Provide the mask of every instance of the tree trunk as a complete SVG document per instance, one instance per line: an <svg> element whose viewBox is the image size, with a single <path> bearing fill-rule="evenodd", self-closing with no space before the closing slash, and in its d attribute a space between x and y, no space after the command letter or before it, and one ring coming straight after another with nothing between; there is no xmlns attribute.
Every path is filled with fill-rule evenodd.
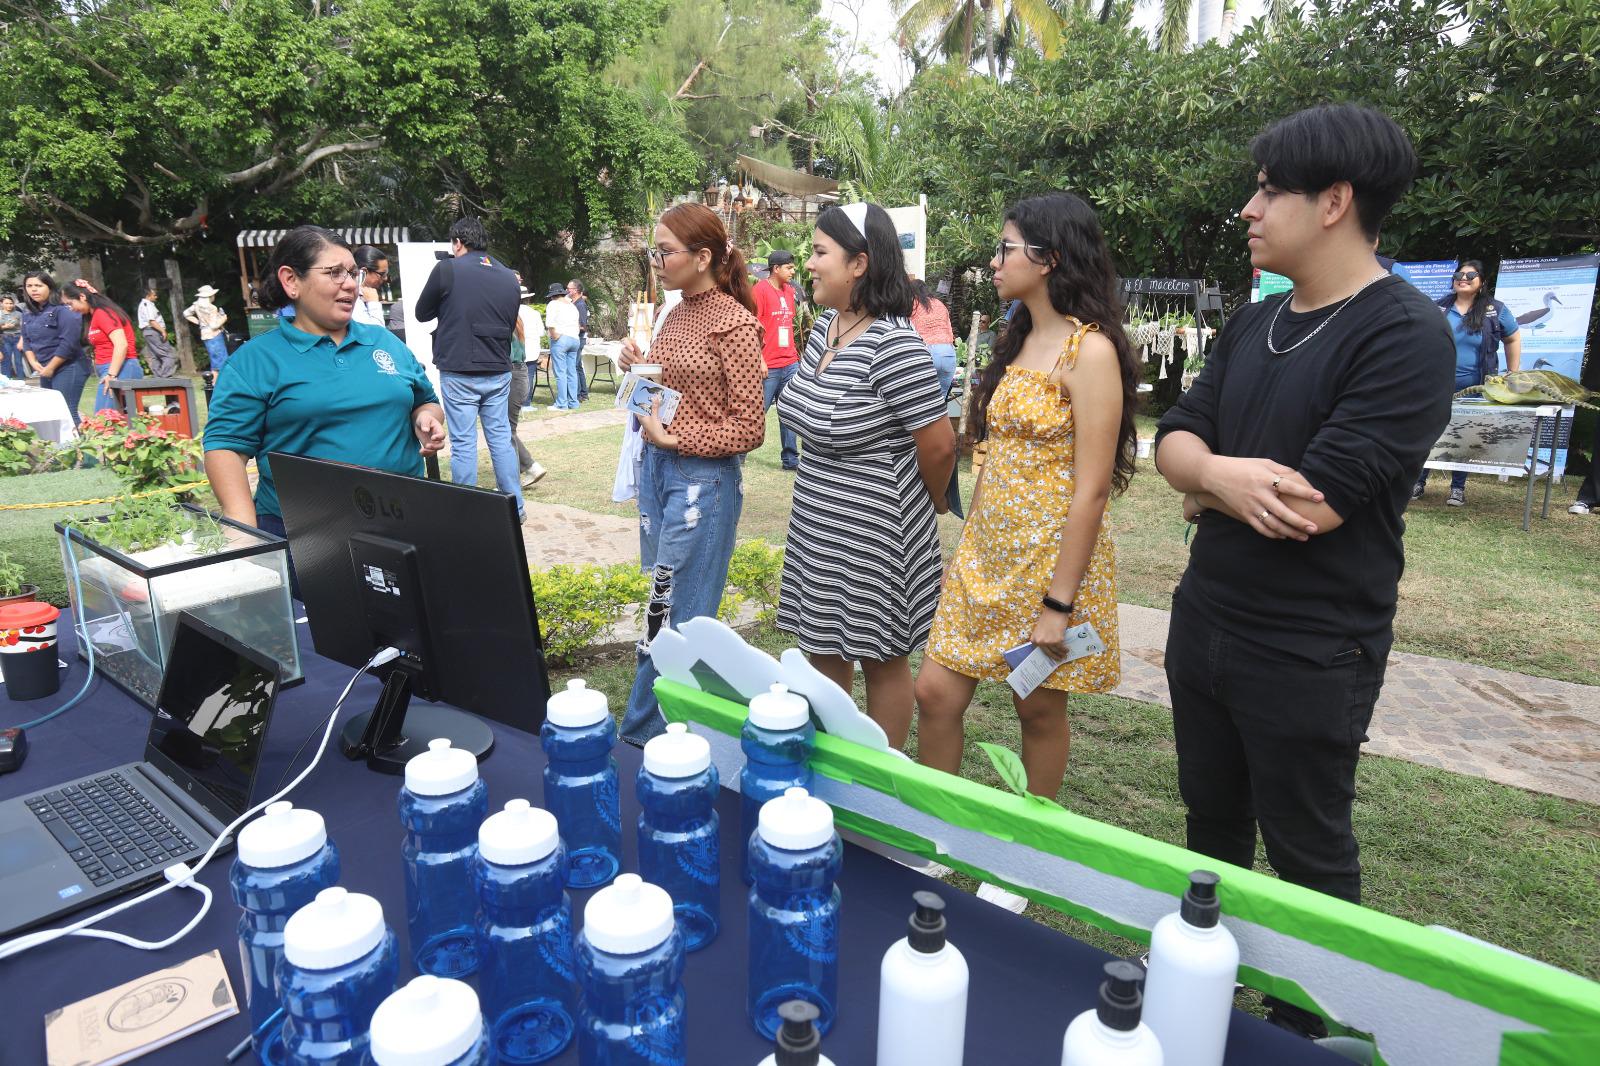
<svg viewBox="0 0 1600 1066"><path fill-rule="evenodd" d="M164 260L164 267L169 286L169 321L178 355L181 374L191 377L197 373L193 342L193 335L189 324L182 314L184 306L184 292L179 264L176 260L169 258Z"/></svg>
<svg viewBox="0 0 1600 1066"><path fill-rule="evenodd" d="M1237 0L1223 0L1222 12L1218 36L1218 40L1225 46L1231 42L1237 18Z"/></svg>
<svg viewBox="0 0 1600 1066"><path fill-rule="evenodd" d="M88 281L99 292L104 293L106 288L102 264L98 255L89 255L78 258L78 277Z"/></svg>
<svg viewBox="0 0 1600 1066"><path fill-rule="evenodd" d="M998 78L995 47L996 29L996 16L995 7L998 0L988 0L984 7L986 28L985 54L988 71L992 78Z"/></svg>

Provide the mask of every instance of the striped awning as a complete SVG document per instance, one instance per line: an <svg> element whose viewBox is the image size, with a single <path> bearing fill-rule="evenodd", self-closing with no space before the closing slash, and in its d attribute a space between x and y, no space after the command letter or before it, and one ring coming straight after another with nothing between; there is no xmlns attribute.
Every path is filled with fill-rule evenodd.
<svg viewBox="0 0 1600 1066"><path fill-rule="evenodd" d="M391 245L410 241L408 227L333 227L333 231L354 245ZM270 229L266 230L246 230L239 233L236 243L240 248L268 248L273 246L290 231L286 229Z"/></svg>

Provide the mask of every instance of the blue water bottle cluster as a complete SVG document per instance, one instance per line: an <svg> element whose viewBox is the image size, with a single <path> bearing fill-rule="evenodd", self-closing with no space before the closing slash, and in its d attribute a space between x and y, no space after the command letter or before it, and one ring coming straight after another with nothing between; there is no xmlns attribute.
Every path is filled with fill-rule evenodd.
<svg viewBox="0 0 1600 1066"><path fill-rule="evenodd" d="M263 1066L276 1066L283 1061L281 1000L273 983L276 967L283 955L284 929L293 914L339 880L340 864L337 848L328 838L323 818L314 811L294 808L291 802L281 801L268 806L264 814L241 829L237 842L237 856L230 873L230 889L241 910L238 931L253 1049Z"/></svg>
<svg viewBox="0 0 1600 1066"><path fill-rule="evenodd" d="M400 818L406 830L403 848L409 941L415 966L420 973L456 978L472 974L477 968L475 919L478 907L472 877L479 828L487 813L487 787L479 778L476 758L471 752L451 747L447 738L430 741L429 750L408 760L398 802Z"/></svg>
<svg viewBox="0 0 1600 1066"><path fill-rule="evenodd" d="M814 788L814 776L808 761L815 743L815 728L811 720L808 700L775 682L768 692L759 694L750 701L748 716L741 730L741 746L747 760L740 774L741 812L741 872L745 883L750 885L749 842L757 827L760 810L765 803L782 795L790 787Z"/></svg>
<svg viewBox="0 0 1600 1066"><path fill-rule="evenodd" d="M474 876L480 907L477 926L482 1007L492 1023L494 1047L503 1063L539 1063L554 1057L570 1044L574 1031L575 1008L571 906L565 887L567 859L554 816L531 806L526 799L513 799L481 825Z"/></svg>
<svg viewBox="0 0 1600 1066"><path fill-rule="evenodd" d="M608 883L619 872L621 856L621 820L617 764L611 752L617 741L617 729L604 694L587 688L582 678L569 681L567 690L551 695L540 737L547 760L543 775L545 806L556 818L568 850L568 888L591 888Z"/></svg>
<svg viewBox="0 0 1600 1066"><path fill-rule="evenodd" d="M669 893L688 952L707 946L717 935L720 922L720 820L714 806L720 787L720 777L710 758L710 746L705 738L691 734L684 723L673 723L645 745L636 787L641 813L638 820L638 859L640 876Z"/></svg>

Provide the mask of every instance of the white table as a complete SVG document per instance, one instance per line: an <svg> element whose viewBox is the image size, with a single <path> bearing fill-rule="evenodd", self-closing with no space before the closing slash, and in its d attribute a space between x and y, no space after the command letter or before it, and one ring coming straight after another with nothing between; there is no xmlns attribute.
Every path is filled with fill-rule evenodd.
<svg viewBox="0 0 1600 1066"><path fill-rule="evenodd" d="M1451 420L1425 463L1426 469L1492 474L1502 478L1527 477L1523 529L1530 530L1536 482L1545 480L1541 516L1547 518L1552 487L1562 472L1558 459L1563 425L1570 429L1575 408L1556 404L1537 405L1497 405L1478 400L1458 400L1452 404ZM1543 444L1548 428L1549 447Z"/></svg>
<svg viewBox="0 0 1600 1066"><path fill-rule="evenodd" d="M70 411L62 394L56 391L19 383L12 379L10 384L0 388L0 418L14 418L32 426L42 438L57 444L65 444L75 439L77 435Z"/></svg>

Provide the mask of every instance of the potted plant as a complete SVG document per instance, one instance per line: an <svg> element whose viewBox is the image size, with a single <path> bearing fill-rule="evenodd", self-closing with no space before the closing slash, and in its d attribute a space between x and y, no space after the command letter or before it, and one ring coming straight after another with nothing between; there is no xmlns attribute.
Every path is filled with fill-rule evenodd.
<svg viewBox="0 0 1600 1066"><path fill-rule="evenodd" d="M6 552L0 550L0 606L11 603L33 601L37 598L38 589L36 585L24 583L24 571L22 566L14 561Z"/></svg>
<svg viewBox="0 0 1600 1066"><path fill-rule="evenodd" d="M92 642L96 653L96 668L147 706L155 705L178 613L187 612L280 662L286 683L302 678L289 592L286 541L256 529L215 516L193 504L175 505L165 496L130 496L118 502L109 514L57 523L68 584L80 629L80 647Z"/></svg>

